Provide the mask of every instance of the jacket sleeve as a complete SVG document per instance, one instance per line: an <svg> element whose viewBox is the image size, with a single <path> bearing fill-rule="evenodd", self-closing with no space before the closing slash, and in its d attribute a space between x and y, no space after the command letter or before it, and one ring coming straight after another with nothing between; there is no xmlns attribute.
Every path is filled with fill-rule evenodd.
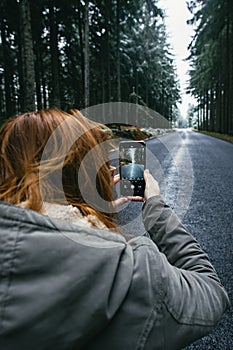
<svg viewBox="0 0 233 350"><path fill-rule="evenodd" d="M198 243L194 238L181 223L173 210L166 205L160 196L151 197L144 205L143 210L143 219L145 227L150 234L153 241L157 246L160 251L160 257L159 261L163 287L164 291L163 303L164 307L163 310L164 314L162 318L161 330L164 334L165 344L165 349L178 349L209 333L217 323L230 303L226 292L221 284L216 272L211 264L207 255L200 247ZM150 338L153 339L153 329Z"/></svg>

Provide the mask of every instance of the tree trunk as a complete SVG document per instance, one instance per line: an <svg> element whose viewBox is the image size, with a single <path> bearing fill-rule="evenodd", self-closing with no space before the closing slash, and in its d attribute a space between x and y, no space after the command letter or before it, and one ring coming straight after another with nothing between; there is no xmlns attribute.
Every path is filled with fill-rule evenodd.
<svg viewBox="0 0 233 350"><path fill-rule="evenodd" d="M215 108L214 93L213 88L211 88L210 93L210 131L213 132L215 131Z"/></svg>
<svg viewBox="0 0 233 350"><path fill-rule="evenodd" d="M121 66L120 53L120 0L117 0L117 24L116 28L117 34L117 99L120 103L121 99L121 69L120 64Z"/></svg>
<svg viewBox="0 0 233 350"><path fill-rule="evenodd" d="M80 63L81 67L82 85L79 89L79 95L81 95L80 101L81 99L82 103L81 101L82 104L84 101L84 94L85 86L84 88L85 75L85 71L84 54L83 35L82 17L81 14L82 12L81 7L82 9L80 1L78 0L78 23L79 33L80 49L81 61Z"/></svg>
<svg viewBox="0 0 233 350"><path fill-rule="evenodd" d="M44 66L43 67L42 57L40 57L41 61L40 64L41 70L41 74L42 90L43 106L43 108L47 108L48 104L48 86L46 82Z"/></svg>
<svg viewBox="0 0 233 350"><path fill-rule="evenodd" d="M6 39L6 30L5 21L2 21L1 28L1 38L2 44L3 60L4 78L5 102L5 106L4 110L5 118L9 116L12 116L13 112L12 106L11 85L10 62L9 64L9 60L10 54L9 46Z"/></svg>
<svg viewBox="0 0 233 350"><path fill-rule="evenodd" d="M209 93L207 90L205 98L206 114L206 130L209 131Z"/></svg>
<svg viewBox="0 0 233 350"><path fill-rule="evenodd" d="M219 81L218 82L216 88L216 132L221 132L221 85Z"/></svg>
<svg viewBox="0 0 233 350"><path fill-rule="evenodd" d="M20 34L21 42L21 49L22 71L22 81L23 85L22 89L23 93L23 99L22 112L31 111L35 110L35 74L34 61L33 44L32 37L31 20L30 7L29 0L20 0L19 4L20 16L20 28L21 36Z"/></svg>
<svg viewBox="0 0 233 350"><path fill-rule="evenodd" d="M38 110L42 109L42 97L41 88L41 84L40 71L41 73L40 64L41 61L40 56L41 55L39 49L36 53L35 71L36 87L36 94L37 108Z"/></svg>
<svg viewBox="0 0 233 350"><path fill-rule="evenodd" d="M106 96L107 102L110 102L111 100L111 84L110 65L110 58L109 39L109 35L110 29L109 27L110 23L110 19L109 6L112 6L109 4L109 0L105 0L105 31L105 44L104 42L105 50L104 48L105 56L105 61L106 81Z"/></svg>
<svg viewBox="0 0 233 350"><path fill-rule="evenodd" d="M230 134L233 134L233 17L232 13L233 9L233 4L229 2L229 7L227 23L227 58L229 63L228 70L227 81L228 79L228 97L227 104L228 124L228 128L227 132Z"/></svg>
<svg viewBox="0 0 233 350"><path fill-rule="evenodd" d="M0 124L5 118L3 117L5 117L4 113L3 102L4 98L3 100L3 90L2 86L3 87L2 77L0 74L0 88L1 86L0 91Z"/></svg>
<svg viewBox="0 0 233 350"><path fill-rule="evenodd" d="M59 68L59 61L58 40L58 32L55 8L52 3L49 8L50 31L50 42L52 73L51 88L51 92L50 101L51 105L60 108L61 105L60 100L60 89Z"/></svg>
<svg viewBox="0 0 233 350"><path fill-rule="evenodd" d="M198 106L197 117L198 118L197 123L197 127L199 131L200 129L200 102L198 102Z"/></svg>
<svg viewBox="0 0 233 350"><path fill-rule="evenodd" d="M89 106L90 102L90 95L89 82L90 68L89 63L90 65L89 58L89 0L85 0L84 20L84 24L85 28L84 33L85 38L84 39L85 43L84 44L84 90L85 108L87 108Z"/></svg>
<svg viewBox="0 0 233 350"><path fill-rule="evenodd" d="M221 133L226 133L227 127L227 99L228 91L227 81L229 72L228 71L229 67L227 53L227 49L226 45L227 41L225 30L224 32L225 33L221 35L221 54L220 63L221 71L220 69L221 76L221 80L220 78L221 84Z"/></svg>

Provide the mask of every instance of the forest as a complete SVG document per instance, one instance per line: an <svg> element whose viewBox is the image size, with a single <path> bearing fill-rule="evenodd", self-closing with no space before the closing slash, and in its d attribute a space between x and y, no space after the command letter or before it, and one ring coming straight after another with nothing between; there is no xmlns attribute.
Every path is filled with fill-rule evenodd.
<svg viewBox="0 0 233 350"><path fill-rule="evenodd" d="M39 1L27 0L2 0L0 4L0 117L2 121L13 115L27 111L55 106L64 110L75 108L80 109L98 104L112 102L127 102L136 103L151 108L173 123L177 116L177 104L181 101L179 83L172 49L170 45L164 19L166 14L158 6L157 0L56 0L43 0ZM195 34L189 47L190 54L187 58L190 62L190 81L187 93L192 94L197 99L197 105L190 107L189 118L196 119L199 129L215 131L223 133L233 133L233 68L232 27L233 5L232 0L192 0L186 2L190 12L189 26L195 26Z"/></svg>
<svg viewBox="0 0 233 350"><path fill-rule="evenodd" d="M197 101L197 106L193 106L189 111L191 118L196 114L197 125L198 129L228 134L233 135L233 0L192 0L187 3L192 16L188 24L196 26L194 37L189 47L190 54L189 58L190 64L190 84L189 93L196 97Z"/></svg>

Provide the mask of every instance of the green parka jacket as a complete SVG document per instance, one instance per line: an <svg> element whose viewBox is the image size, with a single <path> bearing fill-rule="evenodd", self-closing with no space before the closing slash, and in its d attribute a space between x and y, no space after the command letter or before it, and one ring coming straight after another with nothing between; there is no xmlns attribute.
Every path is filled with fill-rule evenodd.
<svg viewBox="0 0 233 350"><path fill-rule="evenodd" d="M195 240L182 225L172 210L165 204L160 196L150 198L144 205L143 210L144 224L152 239L140 236L136 236L127 241L122 235L108 231L70 224L32 211L4 203L0 203L0 264L1 268L0 287L0 350L125 350L180 349L210 332L220 319L229 304L228 296L207 256Z"/></svg>

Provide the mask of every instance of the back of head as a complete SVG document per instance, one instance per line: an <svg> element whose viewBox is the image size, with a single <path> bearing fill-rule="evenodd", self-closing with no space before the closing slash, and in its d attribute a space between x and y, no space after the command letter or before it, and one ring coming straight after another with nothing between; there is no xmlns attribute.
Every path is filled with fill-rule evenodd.
<svg viewBox="0 0 233 350"><path fill-rule="evenodd" d="M106 163L106 147L101 147L101 143L106 141L107 137L99 125L82 116L80 112L76 115L71 115L57 109L53 108L34 112L26 113L15 117L7 121L3 126L0 133L0 199L13 204L19 204L23 203L26 208L41 211L43 206L43 200L54 202L65 201L79 208L85 214L95 214L109 227L114 227L110 216L95 208L95 198L88 197L88 202L83 195L85 188L80 188L78 175L81 168L85 181L81 182L89 193L98 193L110 206L112 201L111 180L108 161ZM56 185L60 181L59 176L62 182L62 188ZM88 157L88 162L82 162Z"/></svg>

